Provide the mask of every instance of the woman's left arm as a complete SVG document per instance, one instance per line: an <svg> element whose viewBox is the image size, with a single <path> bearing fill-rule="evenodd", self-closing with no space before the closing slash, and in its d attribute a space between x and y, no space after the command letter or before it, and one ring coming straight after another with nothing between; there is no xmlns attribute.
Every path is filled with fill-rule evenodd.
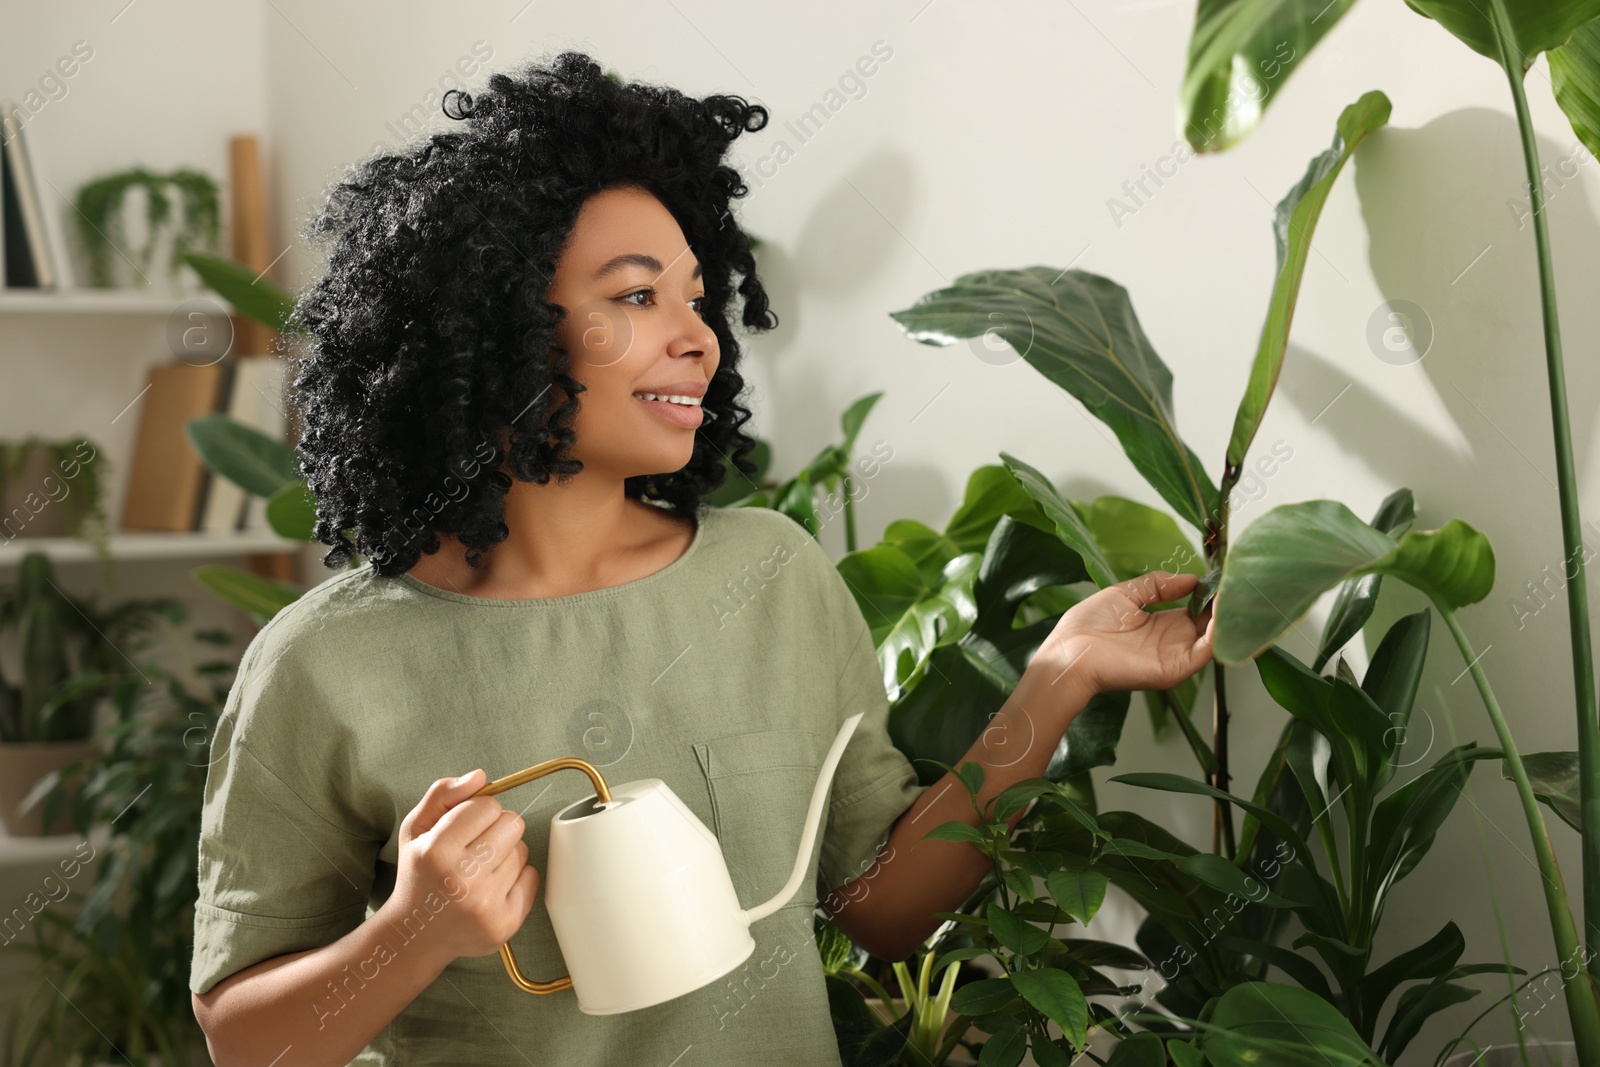
<svg viewBox="0 0 1600 1067"><path fill-rule="evenodd" d="M1199 578L1194 575L1156 571L1100 590L1065 613L1030 661L1019 683L959 762L979 762L986 770L977 801L983 807L1014 783L1042 776L1067 727L1097 692L1171 689L1211 660L1211 606L1196 620L1183 607L1152 613L1143 608L1189 595ZM970 843L923 838L936 827L952 820L977 825L967 788L948 772L897 819L876 862L857 878L836 888L822 903L837 928L874 955L886 960L905 960L942 923L932 913L957 909L992 867L990 859ZM1022 817L1025 806L1006 820L1011 827Z"/></svg>

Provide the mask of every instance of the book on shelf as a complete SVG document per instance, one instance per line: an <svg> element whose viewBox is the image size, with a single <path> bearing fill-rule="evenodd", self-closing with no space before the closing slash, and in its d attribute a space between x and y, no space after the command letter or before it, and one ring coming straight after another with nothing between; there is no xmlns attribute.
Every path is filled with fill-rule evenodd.
<svg viewBox="0 0 1600 1067"><path fill-rule="evenodd" d="M7 288L71 290L75 285L61 222L61 214L47 195L38 148L26 132L26 119L12 101L0 101L0 197L4 200L0 218L0 238L5 254L0 259L0 282Z"/></svg>
<svg viewBox="0 0 1600 1067"><path fill-rule="evenodd" d="M200 529L205 507L210 473L188 440L185 428L187 420L226 409L232 384L233 363L226 359L201 367L176 360L155 364L148 370L147 387L140 402L140 417L121 516L121 530L133 531L185 532Z"/></svg>
<svg viewBox="0 0 1600 1067"><path fill-rule="evenodd" d="M272 356L229 356L232 366L228 399L223 411L235 420L258 430L277 440L282 440L285 428L282 393L284 378L284 361ZM255 532L271 531L265 512L266 501L208 470L205 502L200 527L204 532L223 533L243 529Z"/></svg>

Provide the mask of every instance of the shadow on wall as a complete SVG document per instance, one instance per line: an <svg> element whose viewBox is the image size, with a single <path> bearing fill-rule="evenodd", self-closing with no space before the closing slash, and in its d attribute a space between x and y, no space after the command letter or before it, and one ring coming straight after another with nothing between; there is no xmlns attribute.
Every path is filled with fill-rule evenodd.
<svg viewBox="0 0 1600 1067"><path fill-rule="evenodd" d="M1386 303L1352 326L1348 342L1361 356L1340 366L1298 347L1288 357L1300 369L1280 382L1280 389L1309 416L1350 387L1322 419L1345 449L1382 475L1385 484L1411 487L1417 492L1419 529L1459 517L1486 533L1494 547L1498 571L1493 593L1463 620L1478 643L1502 642L1508 693L1540 691L1557 704L1570 698L1560 527L1532 220L1515 120L1501 111L1475 108L1450 112L1418 129L1386 128L1375 133L1354 160L1356 187L1369 236L1369 261ZM1539 152L1546 169L1547 217L1558 286L1575 461L1580 474L1589 468L1600 377L1593 353L1600 338L1600 308L1590 295L1600 271L1600 223L1583 183L1594 182L1600 166L1578 143L1540 136ZM1468 453L1407 409L1419 368L1446 411ZM1555 715L1543 730L1531 723L1524 751L1569 743L1570 722ZM1600 553L1600 502L1588 501L1584 543ZM1527 636L1538 637L1539 663ZM1347 365L1365 368L1353 381Z"/></svg>

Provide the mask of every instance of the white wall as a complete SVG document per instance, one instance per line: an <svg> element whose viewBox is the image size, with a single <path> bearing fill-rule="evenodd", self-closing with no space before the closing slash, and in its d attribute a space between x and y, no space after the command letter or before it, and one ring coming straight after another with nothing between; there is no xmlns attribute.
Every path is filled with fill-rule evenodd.
<svg viewBox="0 0 1600 1067"><path fill-rule="evenodd" d="M340 168L397 139L393 128L473 46L492 48L489 70L559 47L583 48L628 77L666 82L695 93L735 92L768 105L775 121L736 149L756 191L742 205L742 225L770 243L763 259L782 328L749 346L757 431L773 440L781 473L789 473L836 433L838 412L866 391L886 392L863 437L890 441L895 455L860 510L864 538L900 516L941 524L959 500L966 473L1008 451L1036 465L1081 500L1111 492L1158 504L1102 425L1022 362L992 367L959 346L940 350L907 342L887 313L973 269L1071 264L1125 284L1154 345L1174 371L1177 415L1187 440L1217 471L1273 280L1272 207L1330 139L1339 109L1372 87L1389 93L1395 113L1338 182L1318 230L1278 396L1258 436L1258 454L1281 440L1293 453L1239 518L1242 523L1283 502L1332 496L1366 517L1397 486L1415 489L1423 528L1459 516L1490 536L1500 565L1495 595L1462 616L1525 752L1573 746L1564 599L1519 626L1509 600L1561 554L1531 236L1506 205L1522 191L1522 167L1504 79L1498 68L1395 0L1358 4L1292 78L1257 133L1229 154L1188 160L1132 215L1115 220L1107 202L1175 148L1175 98L1194 8L1181 2L811 4L781 8L706 2L376 4L281 0L223 8L142 0L109 25L122 0L82 13L9 4L0 58L8 93L82 36L95 42L96 58L35 126L70 181L136 157L223 169L225 136L246 127L265 133L282 281L302 284L317 264L293 237ZM1413 946L1453 916L1467 934L1469 962L1498 958L1493 906L1499 903L1517 962L1533 971L1556 962L1513 790L1483 766L1428 860L1399 889L1384 921L1390 951ZM1550 203L1579 467L1588 512L1600 508L1589 461L1597 393L1594 379L1597 169L1591 160ZM7 379L35 358L60 368L0 397L7 433L68 407L98 415L109 402L76 384L92 367L136 381L136 369L53 334L28 339L28 360L4 356ZM1449 636L1438 626L1411 759L1464 738L1494 739ZM1245 789L1284 719L1248 668L1233 671L1235 769ZM1376 357L1366 339L1370 318L1395 298L1426 309L1436 338L1422 363L1396 367ZM785 129L880 40L894 51L865 85L803 146ZM1100 804L1156 814L1198 844L1208 837L1209 809L1106 784ZM1539 63L1526 79L1544 158L1555 169L1576 144ZM1154 742L1136 704L1116 770L1190 768L1180 742ZM1494 992L1427 1028L1407 1061L1421 1063ZM1422 607L1421 598L1391 582L1376 625ZM1580 865L1571 832L1550 830L1575 895ZM1285 643L1305 658L1323 620L1319 610ZM1552 1008L1530 1021L1535 1032L1559 1033L1563 1012ZM1500 1041L1510 1033L1503 1013L1475 1033ZM1106 931L1131 929L1126 911L1110 911ZM773 170L779 140L796 151Z"/></svg>

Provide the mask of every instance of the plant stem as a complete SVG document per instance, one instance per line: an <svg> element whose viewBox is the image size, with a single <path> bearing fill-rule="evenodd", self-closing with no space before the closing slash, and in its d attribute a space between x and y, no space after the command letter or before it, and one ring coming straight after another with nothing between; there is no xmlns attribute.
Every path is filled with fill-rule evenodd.
<svg viewBox="0 0 1600 1067"><path fill-rule="evenodd" d="M1212 750L1215 768L1211 783L1214 788L1227 793L1230 780L1228 734L1230 718L1226 702L1225 667L1219 662L1214 662L1213 671L1214 694L1213 743ZM1207 531L1205 550L1213 565L1220 568L1225 564L1231 493L1241 474L1240 464L1226 463L1221 482L1215 516L1211 529ZM1214 806L1212 852L1233 859L1236 852L1231 803L1218 799Z"/></svg>
<svg viewBox="0 0 1600 1067"><path fill-rule="evenodd" d="M1215 770L1215 760L1209 748L1188 716L1173 695L1172 690L1165 690L1160 693L1163 703L1183 734L1200 766L1203 780L1209 783Z"/></svg>
<svg viewBox="0 0 1600 1067"><path fill-rule="evenodd" d="M1504 754L1504 761L1515 783L1536 856L1555 945L1563 964L1582 959L1577 932L1548 834L1520 754L1478 658L1453 613L1445 604L1434 602L1455 639L1478 688ZM1563 986L1575 1044L1583 1067L1600 1066L1600 1008L1587 970L1576 967L1570 977L1562 967Z"/></svg>
<svg viewBox="0 0 1600 1067"><path fill-rule="evenodd" d="M1600 948L1600 723L1598 719L1579 507L1574 468L1553 264L1544 208L1544 193L1535 135L1523 87L1524 66L1509 32L1510 23L1505 0L1491 0L1496 36L1515 107L1528 180L1540 281L1541 301L1564 547L1566 554L1566 569L1576 571L1566 580L1576 704L1579 763L1585 944L1592 949ZM1590 972L1600 980L1599 958L1589 960Z"/></svg>

